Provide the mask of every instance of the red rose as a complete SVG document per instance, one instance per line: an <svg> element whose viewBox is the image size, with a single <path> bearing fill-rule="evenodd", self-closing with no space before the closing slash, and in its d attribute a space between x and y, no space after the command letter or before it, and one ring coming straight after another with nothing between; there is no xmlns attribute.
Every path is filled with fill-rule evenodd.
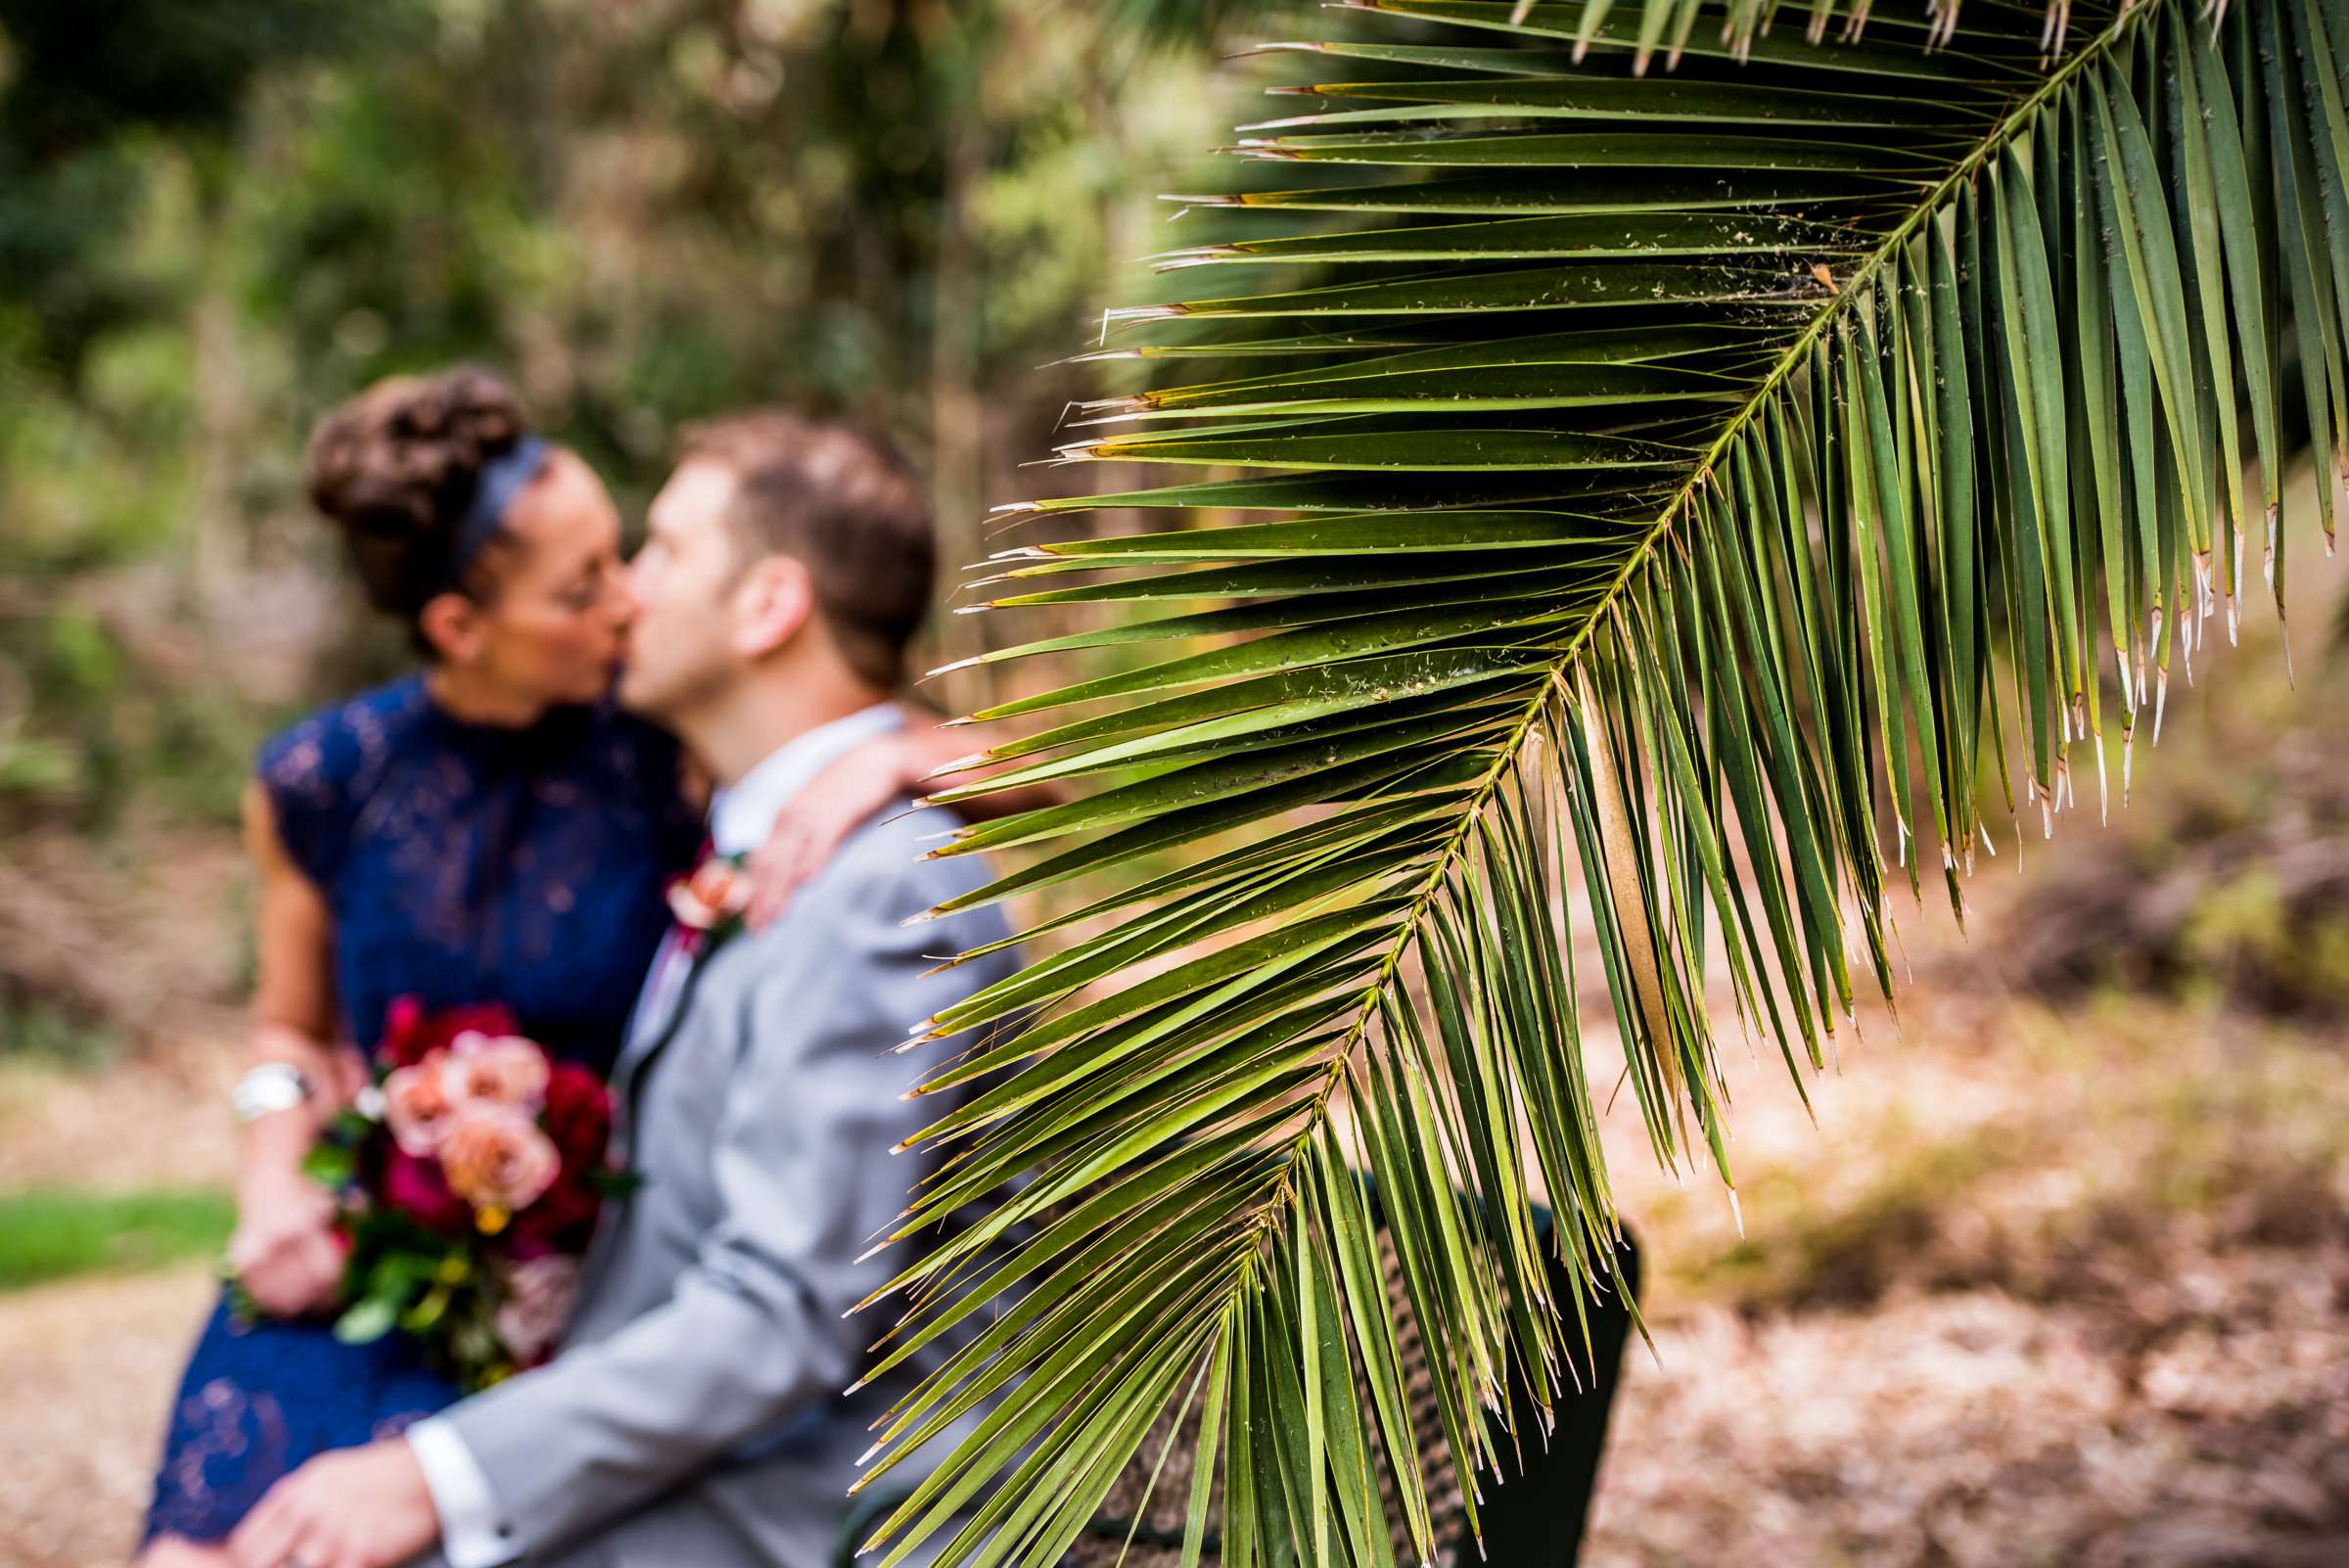
<svg viewBox="0 0 2349 1568"><path fill-rule="evenodd" d="M385 1207L403 1214L431 1231L451 1235L471 1234L474 1219L472 1207L452 1192L436 1159L419 1159L394 1149L389 1155L383 1176L382 1198Z"/></svg>
<svg viewBox="0 0 2349 1568"><path fill-rule="evenodd" d="M577 1063L556 1062L547 1084L539 1125L561 1153L563 1172L552 1188L515 1218L511 1251L524 1258L551 1251L576 1252L587 1244L603 1199L595 1175L607 1168L612 1119L612 1096L602 1077Z"/></svg>
<svg viewBox="0 0 2349 1568"><path fill-rule="evenodd" d="M599 1075L576 1063L559 1062L555 1064L546 1086L540 1124L562 1155L566 1181L603 1165L607 1155L612 1122L612 1101L609 1088Z"/></svg>
<svg viewBox="0 0 2349 1568"><path fill-rule="evenodd" d="M506 1234L507 1250L519 1260L555 1253L576 1254L583 1252L593 1233L602 1196L586 1175L567 1172L543 1196L518 1214Z"/></svg>
<svg viewBox="0 0 2349 1568"><path fill-rule="evenodd" d="M386 1025L375 1053L387 1069L414 1065L434 1050L447 1049L461 1034L477 1033L493 1038L521 1035L522 1031L512 1009L501 1003L480 1003L428 1012L419 998L411 995L395 998L387 1009Z"/></svg>
<svg viewBox="0 0 2349 1568"><path fill-rule="evenodd" d="M385 1026L378 1046L378 1055L389 1068L410 1067L422 1059L425 1050L419 1042L419 1035L426 1016L422 1001L413 995L401 995L388 1006Z"/></svg>

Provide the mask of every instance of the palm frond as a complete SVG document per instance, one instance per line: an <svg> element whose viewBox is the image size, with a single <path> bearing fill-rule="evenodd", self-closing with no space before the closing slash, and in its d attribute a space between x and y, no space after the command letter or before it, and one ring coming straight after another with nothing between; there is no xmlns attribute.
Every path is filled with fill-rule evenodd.
<svg viewBox="0 0 2349 1568"><path fill-rule="evenodd" d="M1546 1408L1572 1381L1584 1299L1553 1300L1543 1268L1554 1247L1589 1293L1610 1289L1618 1229L1577 1006L1576 937L1602 966L1634 1093L1658 1159L1731 1175L1706 980L1714 957L1745 1030L1773 1040L1798 1081L1822 1065L1861 984L1891 993L1887 898L1937 874L1954 902L1981 844L1988 782L2051 822L2093 766L2099 796L2223 615L2232 638L2254 544L2281 613L2286 413L2342 468L2349 289L2349 8L2339 0L2098 2L1781 6L1776 0L1359 0L1394 35L1295 48L1340 72L1359 58L1384 73L1309 88L1314 111L1247 129L1239 153L1297 171L1294 187L1203 199L1226 232L1163 260L1223 284L1122 318L1177 340L1110 349L1202 378L1096 405L1063 459L1204 466L1205 478L1032 508L1157 506L1271 517L1008 550L993 561L994 605L1105 604L1118 623L990 657L1120 647L1121 670L978 715L1044 715L999 785L1063 778L1099 786L1073 803L967 830L943 853L1035 852L966 906L1088 876L1112 890L1061 923L1088 934L935 1020L934 1038L1003 1025L938 1074L940 1170L914 1197L900 1239L1024 1176L988 1222L935 1248L893 1285L892 1357L984 1326L885 1426L877 1472L968 1410L985 1423L885 1526L886 1563L949 1526L954 1563L1053 1563L1173 1407L1202 1408L1200 1474L1222 1461L1220 1520L1199 1482L1189 1552L1215 1525L1225 1563L1390 1561L1373 1451L1395 1468L1405 1540L1433 1559L1365 1174L1436 1381L1452 1459L1492 1472L1540 1433L1506 1430L1500 1390L1521 1378Z"/></svg>

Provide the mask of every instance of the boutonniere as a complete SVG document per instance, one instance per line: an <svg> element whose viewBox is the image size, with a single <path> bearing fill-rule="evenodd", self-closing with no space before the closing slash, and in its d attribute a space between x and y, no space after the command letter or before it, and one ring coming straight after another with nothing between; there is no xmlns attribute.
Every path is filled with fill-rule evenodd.
<svg viewBox="0 0 2349 1568"><path fill-rule="evenodd" d="M740 929L752 897L752 882L743 855L711 854L689 874L671 881L667 895L673 917L686 933L689 949L724 940Z"/></svg>

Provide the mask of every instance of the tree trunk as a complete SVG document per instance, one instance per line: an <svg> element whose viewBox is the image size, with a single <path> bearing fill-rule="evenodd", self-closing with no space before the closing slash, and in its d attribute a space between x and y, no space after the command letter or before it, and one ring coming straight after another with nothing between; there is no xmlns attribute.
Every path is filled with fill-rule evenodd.
<svg viewBox="0 0 2349 1568"><path fill-rule="evenodd" d="M978 382L981 372L982 259L977 239L966 227L970 196L985 172L984 128L975 122L963 134L945 139L945 170L935 273L930 393L933 448L932 469L944 608L936 636L944 663L974 659L988 650L987 618L952 613L959 602L952 590L966 578L964 570L985 555L985 410ZM973 711L990 702L994 683L989 667L973 667L949 676L937 696L960 713Z"/></svg>
<svg viewBox="0 0 2349 1568"><path fill-rule="evenodd" d="M247 393L238 335L238 311L226 228L227 196L221 181L199 169L200 274L192 309L193 395L199 445L196 455L192 527L193 580L200 602L210 617L225 613L233 598L236 584L250 565L250 532L239 496L248 418Z"/></svg>

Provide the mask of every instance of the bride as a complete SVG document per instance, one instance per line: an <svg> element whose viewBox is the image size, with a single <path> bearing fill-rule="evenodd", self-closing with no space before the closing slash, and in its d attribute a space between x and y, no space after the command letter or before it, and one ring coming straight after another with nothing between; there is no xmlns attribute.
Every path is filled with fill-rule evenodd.
<svg viewBox="0 0 2349 1568"><path fill-rule="evenodd" d="M230 1266L259 1315L237 1313L226 1292L202 1331L175 1401L147 1521L143 1564L222 1562L216 1546L273 1483L317 1453L382 1438L453 1401L458 1393L398 1334L356 1346L335 1338L331 1312L344 1270L332 1197L300 1169L322 1126L355 1088L393 1001L414 996L430 1011L492 1002L512 1008L526 1034L562 1057L609 1070L646 967L669 924L664 887L692 864L703 839L702 807L671 737L620 711L609 696L629 619L616 506L579 458L533 436L512 391L484 371L460 369L381 383L324 420L309 445L307 484L312 501L342 531L371 604L405 623L420 660L416 672L326 708L266 742L245 799L246 838L259 880L253 1064L234 1096L244 1130ZM810 786L754 867L763 913L852 827L970 745L926 723L865 744Z"/></svg>

